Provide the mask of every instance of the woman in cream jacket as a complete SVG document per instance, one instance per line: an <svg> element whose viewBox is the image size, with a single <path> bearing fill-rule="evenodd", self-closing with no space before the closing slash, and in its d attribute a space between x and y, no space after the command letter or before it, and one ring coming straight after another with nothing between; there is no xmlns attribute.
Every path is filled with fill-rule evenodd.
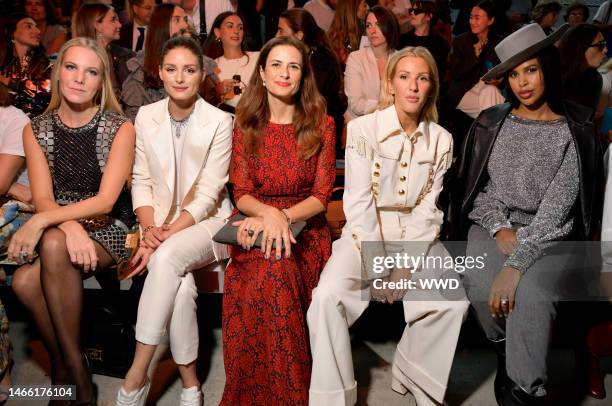
<svg viewBox="0 0 612 406"><path fill-rule="evenodd" d="M417 259L424 256L445 259L450 256L437 238L444 215L436 206L444 176L452 160L452 136L435 122L437 118L436 105L439 84L435 62L429 52L423 47L408 47L393 55L386 70L379 110L350 122L348 127L344 205L347 221L341 238L333 244L332 255L322 273L307 314L313 362L310 391L310 405L351 405L356 402L357 384L354 378L348 329L368 306L371 297L383 301L403 300L406 327L393 361L393 389L402 394L411 391L419 405L435 405L443 401L458 336L468 306L463 289L454 271L433 265L390 269L380 272L370 265L375 256L394 256L398 253ZM421 280L453 282L455 289L440 290L408 289L388 290L383 282L411 281L418 287Z"/></svg>
<svg viewBox="0 0 612 406"><path fill-rule="evenodd" d="M194 278L191 272L209 264L229 257L226 246L214 243L211 238L224 225L233 210L225 189L231 152L232 122L231 116L210 105L199 97L197 91L203 75L201 49L191 38L175 37L166 42L163 49L160 73L168 98L140 108L135 123L137 136L132 188L133 206L140 222L142 239L141 247L132 262L137 266L130 276L140 273L146 265L148 272L139 305L136 332L137 345L134 361L117 396L117 405L144 405L150 384L147 372L155 350L168 327L170 347L183 381L180 405L202 405L202 396L195 369L199 341L195 299L197 294Z"/></svg>
<svg viewBox="0 0 612 406"><path fill-rule="evenodd" d="M344 84L345 92L348 99L348 108L345 114L345 122L369 113L377 107L381 88L381 79L384 75L385 69L389 59L399 44L399 28L397 20L394 14L386 8L379 6L375 6L366 13L366 33L369 45L350 53L346 65Z"/></svg>

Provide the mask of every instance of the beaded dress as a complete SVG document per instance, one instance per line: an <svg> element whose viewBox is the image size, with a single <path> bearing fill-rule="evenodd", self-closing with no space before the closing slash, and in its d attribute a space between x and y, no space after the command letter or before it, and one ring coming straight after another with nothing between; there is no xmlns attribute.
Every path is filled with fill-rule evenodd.
<svg viewBox="0 0 612 406"><path fill-rule="evenodd" d="M57 113L56 109L33 119L31 123L34 134L47 159L53 184L54 198L59 205L71 204L94 196L98 193L103 174L114 137L122 124L126 122L127 118L115 112L99 110L89 123L81 127L73 128L63 125ZM126 234L135 223L130 194L126 183L108 216L108 224L96 229L86 228L91 238L101 244L118 263L129 255L125 247Z"/></svg>

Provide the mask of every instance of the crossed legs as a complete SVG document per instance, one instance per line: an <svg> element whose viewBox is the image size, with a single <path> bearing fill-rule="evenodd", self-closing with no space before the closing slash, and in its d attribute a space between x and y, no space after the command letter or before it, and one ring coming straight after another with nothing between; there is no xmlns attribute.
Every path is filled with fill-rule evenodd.
<svg viewBox="0 0 612 406"><path fill-rule="evenodd" d="M20 300L30 312L37 326L50 357L52 368L52 383L56 384L74 382L77 388L76 398L77 402L90 401L93 395L92 381L81 352L80 332L83 288L82 282L83 276L82 270L71 262L66 245L66 238L64 232L53 226L44 232L38 246L39 258L32 264L21 267L16 273L13 280L13 289ZM105 269L115 263L109 253L98 243L94 242L99 261L98 270Z"/></svg>

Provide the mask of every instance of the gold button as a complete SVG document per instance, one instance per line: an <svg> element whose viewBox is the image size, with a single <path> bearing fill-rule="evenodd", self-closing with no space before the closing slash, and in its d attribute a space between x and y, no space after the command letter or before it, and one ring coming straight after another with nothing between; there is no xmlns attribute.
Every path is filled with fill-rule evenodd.
<svg viewBox="0 0 612 406"><path fill-rule="evenodd" d="M404 168L408 166L409 165L405 162L402 162L401 164L402 165L400 166Z"/></svg>
<svg viewBox="0 0 612 406"><path fill-rule="evenodd" d="M380 164L377 162L376 161L374 165L376 169L380 169Z"/></svg>
<svg viewBox="0 0 612 406"><path fill-rule="evenodd" d="M380 172L376 171L373 173L373 176L377 177L380 176Z"/></svg>
<svg viewBox="0 0 612 406"><path fill-rule="evenodd" d="M376 187L380 185L376 182L372 182L371 186L372 185L374 187Z"/></svg>
<svg viewBox="0 0 612 406"><path fill-rule="evenodd" d="M404 182L402 181L406 181L406 176L402 175L403 176L400 176L399 180L400 178L400 181Z"/></svg>
<svg viewBox="0 0 612 406"><path fill-rule="evenodd" d="M404 195L405 193L406 192L402 189L398 191L399 195Z"/></svg>
<svg viewBox="0 0 612 406"><path fill-rule="evenodd" d="M352 234L353 239L357 240L357 238L358 238L356 234Z"/></svg>

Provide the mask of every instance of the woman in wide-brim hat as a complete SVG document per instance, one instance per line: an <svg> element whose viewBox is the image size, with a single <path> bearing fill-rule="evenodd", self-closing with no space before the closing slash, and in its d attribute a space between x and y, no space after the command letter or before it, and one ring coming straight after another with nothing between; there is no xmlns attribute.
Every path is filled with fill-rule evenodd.
<svg viewBox="0 0 612 406"><path fill-rule="evenodd" d="M502 62L484 75L483 80L503 78L509 90L507 103L482 111L465 140L459 174L463 188L461 218L468 234L467 255L477 257L486 252L483 269L466 270L464 280L466 291L487 338L494 343L498 354L498 369L495 385L496 400L505 406L544 404L547 378L546 360L557 301L563 299L562 288L577 266L578 257L567 250L559 241L587 239L598 214L594 209L595 182L601 170L600 152L590 110L575 103L563 101L560 92L559 53L554 44L567 28L562 28L550 36L546 36L539 24L530 24L510 35L494 49Z"/></svg>

